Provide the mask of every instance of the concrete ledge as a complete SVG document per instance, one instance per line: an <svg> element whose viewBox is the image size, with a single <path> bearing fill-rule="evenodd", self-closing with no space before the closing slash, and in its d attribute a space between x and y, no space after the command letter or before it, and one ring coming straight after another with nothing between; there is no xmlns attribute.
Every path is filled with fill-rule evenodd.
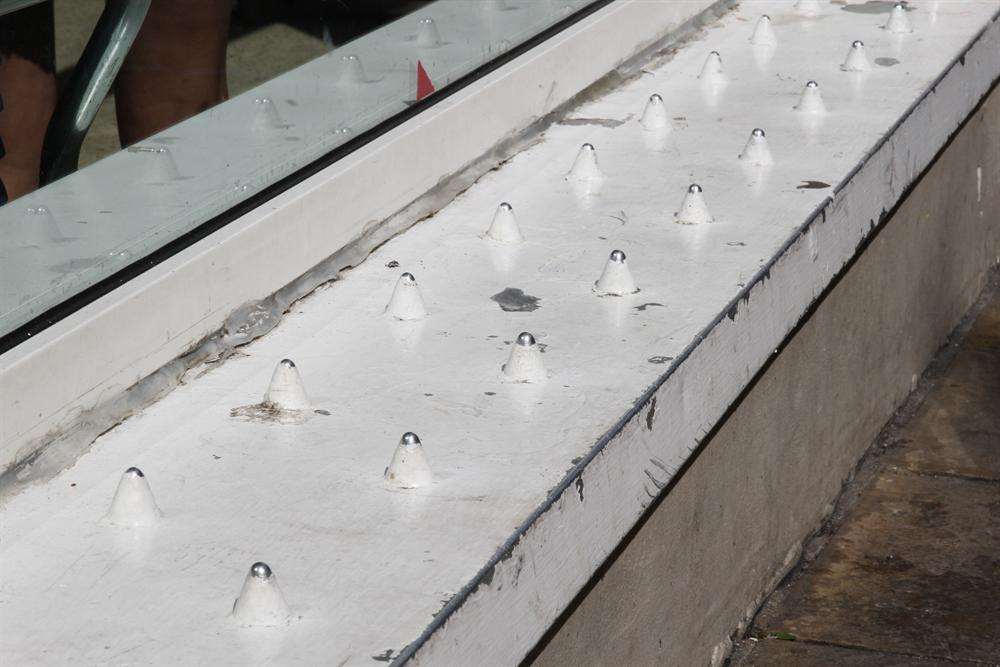
<svg viewBox="0 0 1000 667"><path fill-rule="evenodd" d="M545 116L633 56L677 31L688 21L714 5L727 6L727 1L694 0L666 3L645 3L632 0L607 6L535 48L213 234L0 356L0 472L24 461L78 423L86 411L101 407L220 330L239 307L268 297L342 249L355 244L364 247L337 268L355 265L374 247L434 210L440 201L392 221L392 226L381 223L483 156L493 161L479 166L477 177L503 159L490 151ZM464 187L460 179L458 189L438 196L444 202ZM475 131L455 132L475 120Z"/></svg>
<svg viewBox="0 0 1000 667"><path fill-rule="evenodd" d="M867 248L825 294L813 312L760 374L672 487L657 501L535 650L529 660L535 665L599 664L719 664L729 650L731 638L753 614L763 598L797 560L802 543L829 513L842 485L887 419L907 396L920 373L978 295L1000 250L1000 155L995 138L1000 135L1000 95L996 88L887 220Z"/></svg>

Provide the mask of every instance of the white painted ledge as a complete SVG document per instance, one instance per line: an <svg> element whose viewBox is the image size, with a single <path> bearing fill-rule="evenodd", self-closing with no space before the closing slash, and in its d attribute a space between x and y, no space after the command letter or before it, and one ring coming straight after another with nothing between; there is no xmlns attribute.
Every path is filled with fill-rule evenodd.
<svg viewBox="0 0 1000 667"><path fill-rule="evenodd" d="M623 2L608 6L298 185L250 213L0 356L0 472L26 459L57 436L73 429L81 413L101 405L173 360L219 329L231 313L246 303L263 299L360 237L456 172L490 151L497 144L552 111L642 49L677 30L679 26L714 3L709 0L687 0L667 3Z"/></svg>
<svg viewBox="0 0 1000 667"><path fill-rule="evenodd" d="M1000 73L998 2L928 3L911 14L915 33L895 37L878 28L885 15L848 12L826 3L817 19L796 17L785 2L750 2L640 77L596 99L432 217L377 250L369 260L299 304L277 329L99 439L76 465L46 484L27 488L3 507L2 567L20 576L0 582L0 651L14 660L172 662L324 662L371 665L372 659L421 664L510 664L525 654L624 535L793 327L994 83ZM315 406L330 411L294 425L244 421L229 411L259 401L276 362L285 356L295 359ZM283 628L241 628L227 615L251 562L271 564L295 620ZM151 531L121 530L100 523L122 471L131 464L145 470L164 518ZM401 433L419 433L436 479L428 488L389 492L381 479ZM504 384L499 376L512 339L528 329L544 344L548 378L542 385ZM395 322L382 311L402 270L415 272L430 314L416 323ZM612 248L625 250L640 294L599 298L591 290ZM527 242L511 249L482 239L498 202L512 202ZM588 193L563 177L583 141L594 143L605 179ZM690 182L700 182L716 223L676 226L672 219ZM765 128L776 163L766 171L747 170L736 158L754 125ZM663 95L674 131L662 140L639 128L636 119L650 92ZM819 79L830 114L808 123L792 109L806 80ZM729 85L707 93L695 76L712 48L723 53ZM757 12L772 15L779 46L768 58L747 44ZM861 76L838 69L852 39L864 39L871 57L888 59ZM532 312L505 312L489 297L512 287L541 300ZM997 175L986 174L983 187L1000 187ZM800 188L812 180L830 188Z"/></svg>

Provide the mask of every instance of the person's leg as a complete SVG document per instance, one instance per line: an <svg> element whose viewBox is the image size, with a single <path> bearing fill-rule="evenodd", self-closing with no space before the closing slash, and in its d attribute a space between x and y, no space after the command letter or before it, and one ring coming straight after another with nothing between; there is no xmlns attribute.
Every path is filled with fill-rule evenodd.
<svg viewBox="0 0 1000 667"><path fill-rule="evenodd" d="M30 192L38 187L42 146L48 123L56 104L57 90L54 72L54 28L52 2L46 2L39 5L31 6L0 18L0 185L0 205Z"/></svg>
<svg viewBox="0 0 1000 667"><path fill-rule="evenodd" d="M117 76L115 98L117 119L121 146L126 147L225 100L227 96L225 57L232 0L153 0L140 32Z"/></svg>

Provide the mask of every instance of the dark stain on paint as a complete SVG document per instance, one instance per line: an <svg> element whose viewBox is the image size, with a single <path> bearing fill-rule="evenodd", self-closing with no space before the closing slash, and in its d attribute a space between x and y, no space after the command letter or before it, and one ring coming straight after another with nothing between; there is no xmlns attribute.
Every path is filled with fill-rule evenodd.
<svg viewBox="0 0 1000 667"><path fill-rule="evenodd" d="M829 183L813 180L803 180L801 184L795 187L798 189L822 189L832 187Z"/></svg>
<svg viewBox="0 0 1000 667"><path fill-rule="evenodd" d="M489 298L494 301L506 312L531 312L539 308L539 298L531 295L525 294L523 290L518 288L509 287Z"/></svg>
<svg viewBox="0 0 1000 667"><path fill-rule="evenodd" d="M886 57L880 57L875 59L875 63L881 66L886 67L891 67L900 63L898 59Z"/></svg>
<svg viewBox="0 0 1000 667"><path fill-rule="evenodd" d="M663 307L663 303L653 302L648 302L635 307L636 310L642 312L651 307Z"/></svg>
<svg viewBox="0 0 1000 667"><path fill-rule="evenodd" d="M575 484L579 497L580 501L583 502L584 498L584 493L583 491L584 487L584 483L581 476L577 478Z"/></svg>
<svg viewBox="0 0 1000 667"><path fill-rule="evenodd" d="M647 359L647 363L658 364L664 364L674 359L670 356L655 355Z"/></svg>
<svg viewBox="0 0 1000 667"><path fill-rule="evenodd" d="M392 661L392 653L395 651L392 649L386 649L383 653L372 656L371 657L373 660L381 662L387 662L387 663Z"/></svg>
<svg viewBox="0 0 1000 667"><path fill-rule="evenodd" d="M653 424L655 416L656 404L656 398L655 396L651 398L649 410L646 416L646 424L647 430L652 431Z"/></svg>

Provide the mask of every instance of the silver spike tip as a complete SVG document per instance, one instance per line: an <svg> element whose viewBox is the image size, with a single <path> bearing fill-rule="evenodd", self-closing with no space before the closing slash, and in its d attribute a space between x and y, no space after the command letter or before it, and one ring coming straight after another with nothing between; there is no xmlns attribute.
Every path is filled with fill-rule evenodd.
<svg viewBox="0 0 1000 667"><path fill-rule="evenodd" d="M592 143L584 143L581 148L584 150L590 151L594 151L595 149Z"/></svg>
<svg viewBox="0 0 1000 667"><path fill-rule="evenodd" d="M415 278L411 272L405 272L401 275L401 279L406 282L411 284L416 282Z"/></svg>
<svg viewBox="0 0 1000 667"><path fill-rule="evenodd" d="M534 337L531 333L527 332L523 332L518 335L517 340L517 344L526 347L534 346L536 342Z"/></svg>
<svg viewBox="0 0 1000 667"><path fill-rule="evenodd" d="M819 85L815 80L811 80L807 82L806 87L811 88L818 88Z"/></svg>
<svg viewBox="0 0 1000 667"><path fill-rule="evenodd" d="M650 97L649 100L652 102L661 102L663 101L662 96L657 93L653 93Z"/></svg>
<svg viewBox="0 0 1000 667"><path fill-rule="evenodd" d="M714 50L710 52L710 55L715 55L713 56L721 57L721 54L717 51Z"/></svg>
<svg viewBox="0 0 1000 667"><path fill-rule="evenodd" d="M765 132L763 129L759 128L754 128L752 131L752 135L755 137L761 138L765 137Z"/></svg>
<svg viewBox="0 0 1000 667"><path fill-rule="evenodd" d="M405 432L401 438L400 444L410 447L421 445L419 437L415 433L411 432Z"/></svg>
<svg viewBox="0 0 1000 667"><path fill-rule="evenodd" d="M254 103L263 105L266 104L270 104L271 102L270 98L266 97L257 97L255 98L254 99Z"/></svg>
<svg viewBox="0 0 1000 667"><path fill-rule="evenodd" d="M163 147L157 147L154 152L161 154L168 153L168 149L167 149Z"/></svg>
<svg viewBox="0 0 1000 667"><path fill-rule="evenodd" d="M611 252L609 259L613 262L618 263L622 263L626 260L626 256L624 252L620 250L616 249Z"/></svg>
<svg viewBox="0 0 1000 667"><path fill-rule="evenodd" d="M901 2L897 2L894 6L894 9L906 10L906 6L905 3Z"/></svg>
<svg viewBox="0 0 1000 667"><path fill-rule="evenodd" d="M506 202L501 202L499 206L500 209L506 211L511 211L513 207L508 203Z"/></svg>
<svg viewBox="0 0 1000 667"><path fill-rule="evenodd" d="M286 368L296 368L296 367L295 363L291 360L286 358L281 360L280 364Z"/></svg>
<svg viewBox="0 0 1000 667"><path fill-rule="evenodd" d="M856 49L864 47L864 43L860 40L856 40L851 43L852 48Z"/></svg>
<svg viewBox="0 0 1000 667"><path fill-rule="evenodd" d="M688 189L688 192L693 194L697 193L701 193L703 190L701 186L697 184L691 184Z"/></svg>
<svg viewBox="0 0 1000 667"><path fill-rule="evenodd" d="M432 18L426 17L427 18L422 18L419 20L419 24L426 25L430 25L434 24L434 20Z"/></svg>
<svg viewBox="0 0 1000 667"><path fill-rule="evenodd" d="M125 472L125 474L132 476L141 478L144 477L144 473L140 469L136 467L129 467Z"/></svg>
<svg viewBox="0 0 1000 667"><path fill-rule="evenodd" d="M264 580L269 579L272 575L272 570L265 562L255 562L250 569L250 575L255 578Z"/></svg>
<svg viewBox="0 0 1000 667"><path fill-rule="evenodd" d="M356 61L358 60L358 56L354 54L350 54L342 56L342 60L347 61Z"/></svg>
<svg viewBox="0 0 1000 667"><path fill-rule="evenodd" d="M770 16L766 14L764 14L761 16L761 20L762 19L769 21L771 20Z"/></svg>

